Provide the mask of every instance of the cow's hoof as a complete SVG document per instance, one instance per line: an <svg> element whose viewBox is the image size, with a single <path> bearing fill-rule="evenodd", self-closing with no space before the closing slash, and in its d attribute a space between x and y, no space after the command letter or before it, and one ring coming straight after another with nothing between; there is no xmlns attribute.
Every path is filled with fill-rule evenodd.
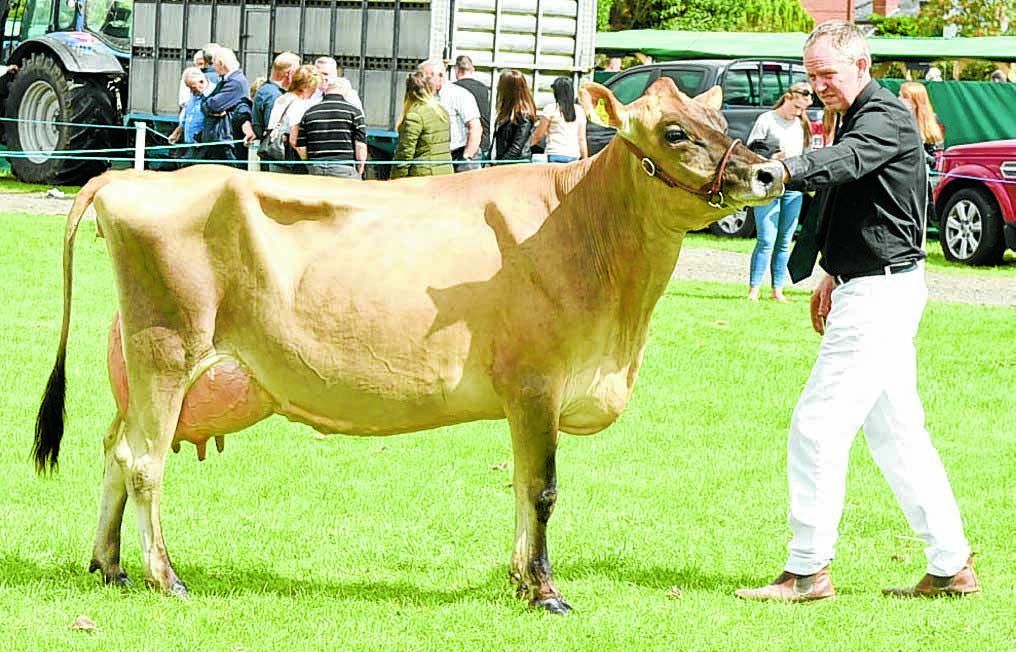
<svg viewBox="0 0 1016 652"><path fill-rule="evenodd" d="M554 597L540 600L534 602L533 606L547 611L556 615L566 615L574 608L561 597Z"/></svg>
<svg viewBox="0 0 1016 652"><path fill-rule="evenodd" d="M121 568L109 573L103 570L101 564L97 561L93 560L89 567L89 572L102 571L102 580L105 585L111 585L123 587L129 587L132 583L128 576Z"/></svg>
<svg viewBox="0 0 1016 652"><path fill-rule="evenodd" d="M189 596L189 593L185 585L181 580L177 579L170 587L167 593L172 596L178 597L186 600Z"/></svg>

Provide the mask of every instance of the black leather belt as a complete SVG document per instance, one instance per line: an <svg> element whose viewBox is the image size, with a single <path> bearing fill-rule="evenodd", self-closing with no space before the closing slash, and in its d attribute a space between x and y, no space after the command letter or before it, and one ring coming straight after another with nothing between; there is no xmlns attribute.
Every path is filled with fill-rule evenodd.
<svg viewBox="0 0 1016 652"><path fill-rule="evenodd" d="M914 271L918 266L916 261L911 261L892 265L888 265L882 268L863 272L859 272L850 274L838 275L834 278L841 284L857 278L879 276L886 276Z"/></svg>

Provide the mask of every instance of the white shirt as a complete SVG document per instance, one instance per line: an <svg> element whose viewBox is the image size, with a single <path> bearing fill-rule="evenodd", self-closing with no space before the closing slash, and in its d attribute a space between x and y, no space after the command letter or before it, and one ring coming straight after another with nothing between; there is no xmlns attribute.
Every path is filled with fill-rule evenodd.
<svg viewBox="0 0 1016 652"><path fill-rule="evenodd" d="M545 106L540 116L549 121L545 151L547 155L567 156L577 158L581 156L579 137L579 129L586 124L586 117L582 108L576 105L575 110L575 120L567 123L556 102Z"/></svg>
<svg viewBox="0 0 1016 652"><path fill-rule="evenodd" d="M480 118L480 113L474 97L470 92L461 86L445 81L438 96L441 104L449 115L450 129L450 150L456 150L465 146L468 138L468 130L466 124L473 120Z"/></svg>
<svg viewBox="0 0 1016 652"><path fill-rule="evenodd" d="M775 138L786 157L800 156L805 150L805 143L804 134L801 123L798 118L785 119L774 110L770 110L760 115L757 119L746 141L748 143L769 138Z"/></svg>
<svg viewBox="0 0 1016 652"><path fill-rule="evenodd" d="M267 123L267 128L269 132L277 126L281 128L284 133L289 133L292 127L300 122L304 113L314 103L312 99L303 99L292 93L286 92L275 101Z"/></svg>

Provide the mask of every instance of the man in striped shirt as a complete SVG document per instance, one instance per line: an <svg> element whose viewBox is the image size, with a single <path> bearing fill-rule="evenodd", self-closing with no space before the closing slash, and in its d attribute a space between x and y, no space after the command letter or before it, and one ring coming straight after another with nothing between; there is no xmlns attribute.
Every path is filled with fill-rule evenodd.
<svg viewBox="0 0 1016 652"><path fill-rule="evenodd" d="M365 118L363 112L345 99L340 92L341 80L332 77L322 101L308 109L297 127L296 150L302 158L308 161L311 174L361 179L367 154Z"/></svg>

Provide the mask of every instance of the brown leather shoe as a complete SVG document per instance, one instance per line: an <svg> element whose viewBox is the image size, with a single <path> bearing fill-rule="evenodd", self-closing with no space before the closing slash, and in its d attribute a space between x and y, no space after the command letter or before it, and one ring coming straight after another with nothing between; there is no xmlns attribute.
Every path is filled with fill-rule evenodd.
<svg viewBox="0 0 1016 652"><path fill-rule="evenodd" d="M973 568L973 558L971 555L964 566L956 575L946 577L926 574L922 578L913 588L892 588L883 590L884 595L909 598L916 597L936 598L941 597L960 597L980 592L980 585Z"/></svg>
<svg viewBox="0 0 1016 652"><path fill-rule="evenodd" d="M769 585L755 589L739 589L734 593L738 598L755 601L774 601L796 603L832 598L835 593L827 566L816 573L811 575L798 575L785 571Z"/></svg>

